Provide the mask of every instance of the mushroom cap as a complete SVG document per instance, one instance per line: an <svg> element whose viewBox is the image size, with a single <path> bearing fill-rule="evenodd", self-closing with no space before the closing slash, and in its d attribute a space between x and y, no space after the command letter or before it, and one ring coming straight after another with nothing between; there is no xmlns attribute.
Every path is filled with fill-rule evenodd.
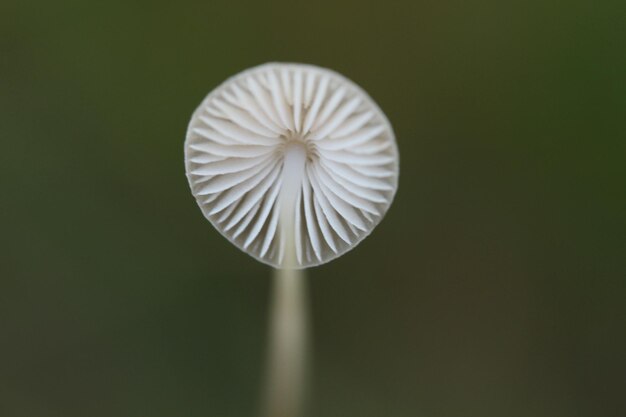
<svg viewBox="0 0 626 417"><path fill-rule="evenodd" d="M399 163L398 151L392 127L384 114L372 99L359 86L336 72L315 66L302 64L269 63L246 70L228 79L208 95L192 115L185 141L185 167L191 190L203 214L221 234L242 250L262 262L275 267L285 266L285 252L292 250L295 262L291 267L302 268L323 264L352 249L371 232L384 216L394 198L398 183Z"/></svg>

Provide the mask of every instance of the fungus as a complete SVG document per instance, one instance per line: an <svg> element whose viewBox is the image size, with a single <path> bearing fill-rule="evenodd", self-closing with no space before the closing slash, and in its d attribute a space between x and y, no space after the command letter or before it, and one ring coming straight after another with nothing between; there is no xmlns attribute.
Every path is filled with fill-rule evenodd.
<svg viewBox="0 0 626 417"><path fill-rule="evenodd" d="M385 215L396 193L399 166L397 146L391 125L376 103L357 85L334 71L310 65L270 63L249 69L227 80L209 94L193 114L188 129L185 144L185 166L191 190L203 214L219 232L240 249L262 262L277 268L272 299L266 414L272 417L294 417L301 411L307 347L306 289L301 269L326 263L352 249L369 234Z"/></svg>

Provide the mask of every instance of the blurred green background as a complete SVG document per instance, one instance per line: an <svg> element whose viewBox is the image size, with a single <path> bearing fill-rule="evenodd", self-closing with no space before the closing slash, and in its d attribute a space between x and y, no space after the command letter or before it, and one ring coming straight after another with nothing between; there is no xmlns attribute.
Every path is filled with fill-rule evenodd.
<svg viewBox="0 0 626 417"><path fill-rule="evenodd" d="M307 62L335 69L364 87L386 112L396 131L401 155L400 191L379 228L355 250L330 264L310 270L314 334L314 372L309 416L503 417L619 417L626 415L626 36L623 1L513 1L477 0L377 2L371 1L86 1L2 0L0 14L0 417L255 416L262 376L270 270L237 250L217 233L203 217L189 191L183 168L183 140L190 115L208 91L236 72L267 61Z"/></svg>

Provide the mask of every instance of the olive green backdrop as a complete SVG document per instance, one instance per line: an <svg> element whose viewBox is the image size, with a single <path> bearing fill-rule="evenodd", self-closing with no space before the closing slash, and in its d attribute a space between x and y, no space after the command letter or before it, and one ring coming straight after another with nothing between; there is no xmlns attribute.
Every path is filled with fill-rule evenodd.
<svg viewBox="0 0 626 417"><path fill-rule="evenodd" d="M87 1L3 0L0 6L0 411L1 417L240 417L256 416L264 348L270 270L230 245L204 219L189 192L183 168L183 143L188 117L206 93L235 72L268 61L308 62L338 70L365 88L385 111L396 130L401 157L400 189L383 223L356 250L309 273L314 324L314 375L308 416L323 417L606 417L626 416L626 84L624 8L623 1L498 1L494 0L410 1Z"/></svg>

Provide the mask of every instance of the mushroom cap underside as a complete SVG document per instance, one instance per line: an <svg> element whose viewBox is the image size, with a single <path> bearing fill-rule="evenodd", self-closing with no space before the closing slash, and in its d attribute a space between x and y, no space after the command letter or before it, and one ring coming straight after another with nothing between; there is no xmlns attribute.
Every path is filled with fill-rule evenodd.
<svg viewBox="0 0 626 417"><path fill-rule="evenodd" d="M334 71L310 65L271 63L252 68L232 77L208 94L191 118L185 143L185 164L190 187L202 212L217 230L243 251L271 266L302 268L323 264L350 250L369 234L381 220L391 204L397 188L399 165L397 145L390 123L375 102L357 85Z"/></svg>

